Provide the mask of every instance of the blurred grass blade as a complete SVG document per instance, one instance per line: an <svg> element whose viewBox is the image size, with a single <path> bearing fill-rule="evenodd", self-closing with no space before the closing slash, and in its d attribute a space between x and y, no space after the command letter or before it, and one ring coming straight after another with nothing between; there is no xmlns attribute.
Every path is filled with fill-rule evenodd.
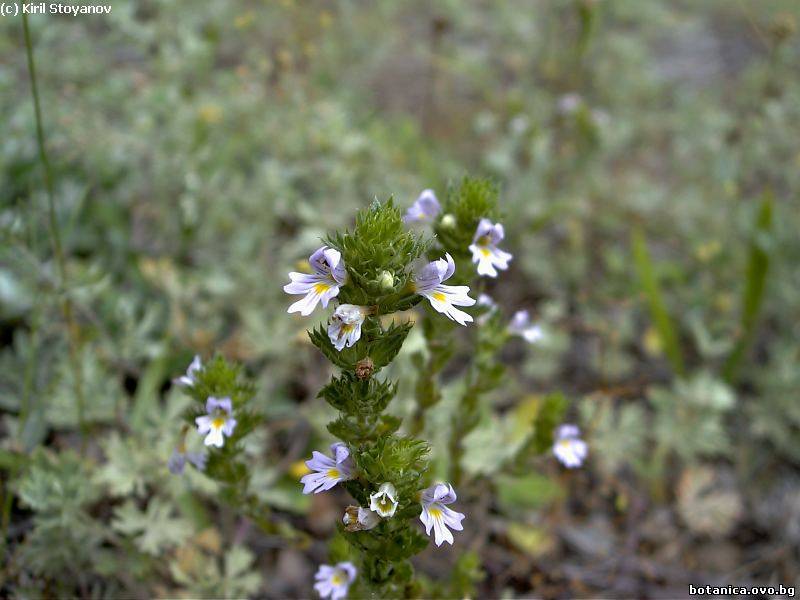
<svg viewBox="0 0 800 600"><path fill-rule="evenodd" d="M659 337L663 345L665 353L674 371L680 375L684 375L684 365L677 334L677 330L666 309L654 266L647 247L643 231L638 226L633 229L631 244L633 256L641 290L647 301L650 314Z"/></svg>
<svg viewBox="0 0 800 600"><path fill-rule="evenodd" d="M592 3L581 1L577 3L580 26L580 31L577 45L578 55L582 57L586 52L594 32L597 20L597 15L596 8Z"/></svg>
<svg viewBox="0 0 800 600"><path fill-rule="evenodd" d="M765 193L761 205L757 214L752 239L750 244L748 261L742 300L742 310L740 322L740 336L738 341L725 364L724 373L725 379L730 382L736 378L739 366L751 343L763 299L769 267L769 255L767 251L765 242L772 229L773 198L771 193Z"/></svg>

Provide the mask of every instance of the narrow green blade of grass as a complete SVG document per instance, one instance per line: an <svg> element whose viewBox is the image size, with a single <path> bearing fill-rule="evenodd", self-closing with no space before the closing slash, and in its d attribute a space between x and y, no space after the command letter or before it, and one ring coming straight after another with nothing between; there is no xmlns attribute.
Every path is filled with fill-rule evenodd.
<svg viewBox="0 0 800 600"><path fill-rule="evenodd" d="M633 258L639 281L640 289L646 298L651 318L664 348L665 353L674 371L679 375L684 375L684 365L678 339L677 330L667 311L654 266L648 250L644 234L640 227L635 227L632 233L631 243Z"/></svg>
<svg viewBox="0 0 800 600"><path fill-rule="evenodd" d="M738 376L739 366L751 343L763 301L770 261L769 255L763 243L764 239L770 234L772 227L773 198L771 193L765 193L756 217L753 236L749 249L749 255L742 298L742 309L740 321L740 336L725 365L724 374L726 380L732 382Z"/></svg>

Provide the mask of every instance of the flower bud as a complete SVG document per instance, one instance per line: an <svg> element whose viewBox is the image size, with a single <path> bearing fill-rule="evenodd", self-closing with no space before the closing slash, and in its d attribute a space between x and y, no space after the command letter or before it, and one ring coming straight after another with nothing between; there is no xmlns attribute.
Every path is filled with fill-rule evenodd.
<svg viewBox="0 0 800 600"><path fill-rule="evenodd" d="M374 363L369 356L358 361L355 366L355 373L358 379L365 380L371 377L374 372Z"/></svg>
<svg viewBox="0 0 800 600"><path fill-rule="evenodd" d="M379 523L380 519L376 513L371 510L356 506L351 505L346 508L345 513L342 520L346 531L351 532L369 530L375 527Z"/></svg>
<svg viewBox="0 0 800 600"><path fill-rule="evenodd" d="M441 220L441 227L445 229L451 229L455 228L456 224L456 219L454 215L448 213L443 216Z"/></svg>
<svg viewBox="0 0 800 600"><path fill-rule="evenodd" d="M392 273L388 271L384 270L380 275L377 280L381 291L385 292L389 292L393 290L394 286L394 277Z"/></svg>

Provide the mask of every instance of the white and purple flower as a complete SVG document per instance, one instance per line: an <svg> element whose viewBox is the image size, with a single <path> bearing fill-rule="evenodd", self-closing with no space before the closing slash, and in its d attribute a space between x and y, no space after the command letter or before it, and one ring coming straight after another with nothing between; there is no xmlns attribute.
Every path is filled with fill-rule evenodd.
<svg viewBox="0 0 800 600"><path fill-rule="evenodd" d="M332 600L340 600L346 597L348 592L349 587L355 579L357 572L356 566L349 562L341 562L333 566L324 564L320 566L315 576L316 583L314 585L315 590L318 592L321 598L329 598Z"/></svg>
<svg viewBox="0 0 800 600"><path fill-rule="evenodd" d="M429 222L433 221L440 211L441 207L433 190L427 189L422 192L414 203L408 209L402 220L406 223L414 223Z"/></svg>
<svg viewBox="0 0 800 600"><path fill-rule="evenodd" d="M231 399L227 397L221 398L211 396L207 399L206 406L206 415L195 418L198 431L201 435L206 435L204 442L206 446L222 447L224 443L224 436L230 437L233 433L235 427L237 423L236 419L232 417L232 403Z"/></svg>
<svg viewBox="0 0 800 600"><path fill-rule="evenodd" d="M289 273L291 282L284 286L284 292L295 295L303 294L304 298L292 304L288 309L288 313L299 312L304 316L309 316L320 302L325 309L332 298L338 295L339 289L347 282L347 275L344 264L339 251L323 245L310 256L309 263L314 272L309 274L294 272Z"/></svg>
<svg viewBox="0 0 800 600"><path fill-rule="evenodd" d="M329 340L339 352L345 347L351 347L361 338L361 327L364 320L369 311L369 308L350 304L341 304L336 309L329 322L328 329Z"/></svg>
<svg viewBox="0 0 800 600"><path fill-rule="evenodd" d="M553 447L553 452L556 457L562 464L568 468L573 468L580 467L588 454L588 446L585 441L580 439L580 430L576 425L570 424L563 424L557 428L554 435L555 439Z"/></svg>
<svg viewBox="0 0 800 600"><path fill-rule="evenodd" d="M413 291L427 298L434 309L462 325L473 321L472 316L456 308L456 306L473 306L476 301L468 296L469 286L452 286L442 284L452 276L455 270L455 263L448 252L443 259L439 259L431 262L414 274Z"/></svg>
<svg viewBox="0 0 800 600"><path fill-rule="evenodd" d="M396 488L390 482L384 482L379 488L377 492L370 494L370 510L376 512L380 517L389 518L393 516L397 509L398 505Z"/></svg>
<svg viewBox="0 0 800 600"><path fill-rule="evenodd" d="M479 221L473 240L469 248L472 253L472 262L477 264L477 274L493 277L497 276L497 269L504 270L508 268L508 263L512 259L512 255L499 249L496 245L504 239L504 228L500 223L494 224L489 220L484 218Z"/></svg>
<svg viewBox="0 0 800 600"><path fill-rule="evenodd" d="M340 441L330 446L332 458L314 450L312 458L305 463L313 472L302 477L300 482L304 484L303 494L318 493L329 490L341 481L349 480L352 476L353 461L347 446Z"/></svg>
<svg viewBox="0 0 800 600"><path fill-rule="evenodd" d="M431 528L434 532L434 540L437 546L441 546L445 541L453 545L454 538L450 529L457 531L463 531L462 521L466 516L445 506L456 501L457 497L451 484L438 483L431 486L422 492L421 497L422 510L420 519L425 526L426 534L430 536Z"/></svg>
<svg viewBox="0 0 800 600"><path fill-rule="evenodd" d="M195 355L187 370L185 375L179 377L173 380L174 384L184 387L190 387L195 385L197 381L195 377L195 374L202 369L202 363L199 355Z"/></svg>
<svg viewBox="0 0 800 600"><path fill-rule="evenodd" d="M167 463L168 469L172 474L179 475L183 473L187 461L194 465L199 471L204 471L207 463L208 457L207 453L203 452L187 452L184 445L180 444L173 451Z"/></svg>
<svg viewBox="0 0 800 600"><path fill-rule="evenodd" d="M508 328L509 333L523 337L529 343L534 343L540 340L545 336L543 330L540 325L532 323L530 316L527 310L520 310L515 313L509 323Z"/></svg>

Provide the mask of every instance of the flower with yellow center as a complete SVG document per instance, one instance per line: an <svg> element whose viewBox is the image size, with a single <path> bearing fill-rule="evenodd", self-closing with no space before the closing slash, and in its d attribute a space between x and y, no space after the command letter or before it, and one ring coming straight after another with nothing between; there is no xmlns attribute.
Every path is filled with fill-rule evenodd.
<svg viewBox="0 0 800 600"><path fill-rule="evenodd" d="M415 273L412 286L414 292L428 299L434 309L462 325L473 321L473 317L455 306L473 306L476 301L468 296L469 286L453 286L442 284L455 273L455 263L448 252L444 258L429 263Z"/></svg>
<svg viewBox="0 0 800 600"><path fill-rule="evenodd" d="M346 346L351 347L361 338L361 327L364 320L369 311L368 307L363 307L350 304L343 304L337 307L329 322L328 329L328 333L330 341L339 352Z"/></svg>
<svg viewBox="0 0 800 600"><path fill-rule="evenodd" d="M353 564L349 562L341 562L333 566L322 564L315 575L316 582L314 587L322 599L329 598L332 600L340 600L346 597L350 585L354 580L358 571Z"/></svg>
<svg viewBox="0 0 800 600"><path fill-rule="evenodd" d="M397 493L393 484L388 482L381 484L378 490L370 495L370 509L382 517L387 518L393 516L398 506L398 502L396 498Z"/></svg>
<svg viewBox="0 0 800 600"><path fill-rule="evenodd" d="M438 547L445 541L453 545L454 538L450 529L458 531L464 530L461 523L466 516L445 506L456 501L457 497L452 485L439 483L431 486L422 492L421 497L422 511L419 517L425 526L426 534L430 535L432 528L434 532L434 541Z"/></svg>
<svg viewBox="0 0 800 600"><path fill-rule="evenodd" d="M496 245L504 239L504 228L500 223L494 224L486 218L480 220L473 239L473 243L468 247L472 254L472 261L477 264L477 274L493 277L497 276L497 269L504 270L508 268L508 263L512 259L512 255L499 249Z"/></svg>
<svg viewBox="0 0 800 600"><path fill-rule="evenodd" d="M232 417L232 403L230 398L217 398L212 396L207 399L206 406L206 410L207 414L196 418L195 420L199 433L206 436L204 443L208 446L222 447L224 443L224 436L231 436L237 423L236 419Z"/></svg>
<svg viewBox="0 0 800 600"><path fill-rule="evenodd" d="M433 190L427 189L421 193L417 199L408 209L402 220L406 223L413 223L430 222L434 220L440 211L441 207Z"/></svg>
<svg viewBox="0 0 800 600"><path fill-rule="evenodd" d="M299 312L304 316L309 316L320 302L325 309L331 299L338 295L340 287L346 283L347 273L339 251L323 245L309 257L309 264L314 272L310 274L294 272L289 273L291 282L283 287L286 293L296 295L303 294L304 298L292 304L288 309L288 313Z"/></svg>
<svg viewBox="0 0 800 600"><path fill-rule="evenodd" d="M303 494L317 493L331 489L338 483L352 478L353 462L348 449L344 443L338 442L330 446L332 458L316 451L312 452L312 458L305 463L312 472L302 477L300 481L304 484Z"/></svg>
<svg viewBox="0 0 800 600"><path fill-rule="evenodd" d="M557 428L554 436L555 440L553 447L553 452L556 457L562 464L568 468L573 468L580 467L588 454L588 444L579 438L580 434L580 430L576 425L568 424L564 424Z"/></svg>

